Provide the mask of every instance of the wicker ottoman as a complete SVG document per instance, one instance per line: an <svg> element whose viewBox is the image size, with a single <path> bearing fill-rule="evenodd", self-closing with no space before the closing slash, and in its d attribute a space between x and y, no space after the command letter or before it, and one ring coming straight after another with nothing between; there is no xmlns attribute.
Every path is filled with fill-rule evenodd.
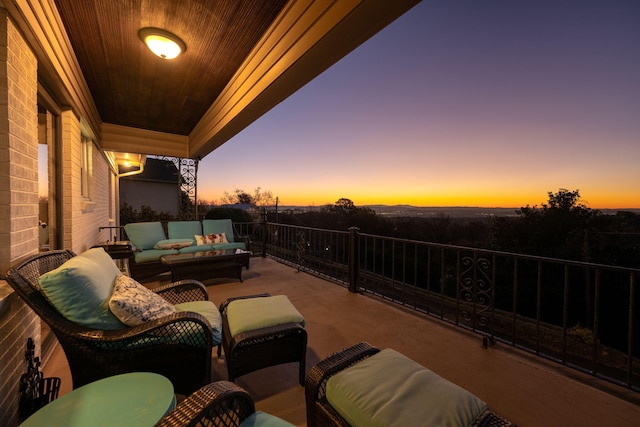
<svg viewBox="0 0 640 427"><path fill-rule="evenodd" d="M233 381L240 376L266 367L293 362L299 362L299 382L303 387L305 379L305 364L307 341L307 335L304 325L304 320L286 296L272 296L268 294L254 295L227 299L220 306L223 324L222 346L224 350L229 381ZM222 349L218 346L218 357Z"/></svg>

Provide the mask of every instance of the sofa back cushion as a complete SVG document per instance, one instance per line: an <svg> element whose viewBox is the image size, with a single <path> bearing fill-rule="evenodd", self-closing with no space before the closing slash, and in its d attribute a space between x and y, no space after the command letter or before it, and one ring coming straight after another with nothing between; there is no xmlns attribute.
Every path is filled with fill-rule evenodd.
<svg viewBox="0 0 640 427"><path fill-rule="evenodd" d="M197 233L200 234L205 235L225 233L228 243L234 243L234 237L232 221L229 219L206 219L202 221L202 233Z"/></svg>
<svg viewBox="0 0 640 427"><path fill-rule="evenodd" d="M202 235L202 223L199 221L171 221L167 223L168 237L170 239L191 239L192 244L196 245L195 235Z"/></svg>
<svg viewBox="0 0 640 427"><path fill-rule="evenodd" d="M137 249L144 250L154 248L155 244L163 240L167 239L163 228L161 222L141 222L137 223L129 223L124 226L127 235L130 241L134 244Z"/></svg>
<svg viewBox="0 0 640 427"><path fill-rule="evenodd" d="M41 275L39 279L39 284L43 292L55 308L66 318L71 321L90 328L99 329L117 329L125 327L109 309L108 302L112 292L116 276L122 274L111 258L101 247L90 249L79 255L72 258L57 268Z"/></svg>

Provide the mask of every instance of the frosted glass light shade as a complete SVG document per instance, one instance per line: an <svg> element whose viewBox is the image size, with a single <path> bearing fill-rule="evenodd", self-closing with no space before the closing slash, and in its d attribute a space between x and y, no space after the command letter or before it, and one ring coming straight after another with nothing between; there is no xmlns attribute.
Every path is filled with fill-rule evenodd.
<svg viewBox="0 0 640 427"><path fill-rule="evenodd" d="M144 28L139 31L139 37L149 48L152 52L161 58L166 59L172 59L176 57L186 50L186 46L182 40L173 34L167 31L155 28Z"/></svg>

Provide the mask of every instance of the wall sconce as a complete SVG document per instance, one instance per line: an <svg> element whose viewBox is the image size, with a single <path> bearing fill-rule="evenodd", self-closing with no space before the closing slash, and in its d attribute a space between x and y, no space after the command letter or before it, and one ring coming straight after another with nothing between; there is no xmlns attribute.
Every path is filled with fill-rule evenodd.
<svg viewBox="0 0 640 427"><path fill-rule="evenodd" d="M139 30L138 34L140 39L144 42L153 53L163 59L172 59L176 57L186 50L186 45L179 37L165 30L151 27L147 27Z"/></svg>

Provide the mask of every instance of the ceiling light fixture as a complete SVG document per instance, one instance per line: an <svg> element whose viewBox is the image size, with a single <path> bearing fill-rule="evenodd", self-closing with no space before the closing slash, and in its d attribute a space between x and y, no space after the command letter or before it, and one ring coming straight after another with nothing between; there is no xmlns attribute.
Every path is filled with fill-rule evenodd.
<svg viewBox="0 0 640 427"><path fill-rule="evenodd" d="M186 51L186 45L179 37L165 30L151 27L147 27L139 30L138 34L140 38L149 48L156 55L164 59L173 59L185 51Z"/></svg>

